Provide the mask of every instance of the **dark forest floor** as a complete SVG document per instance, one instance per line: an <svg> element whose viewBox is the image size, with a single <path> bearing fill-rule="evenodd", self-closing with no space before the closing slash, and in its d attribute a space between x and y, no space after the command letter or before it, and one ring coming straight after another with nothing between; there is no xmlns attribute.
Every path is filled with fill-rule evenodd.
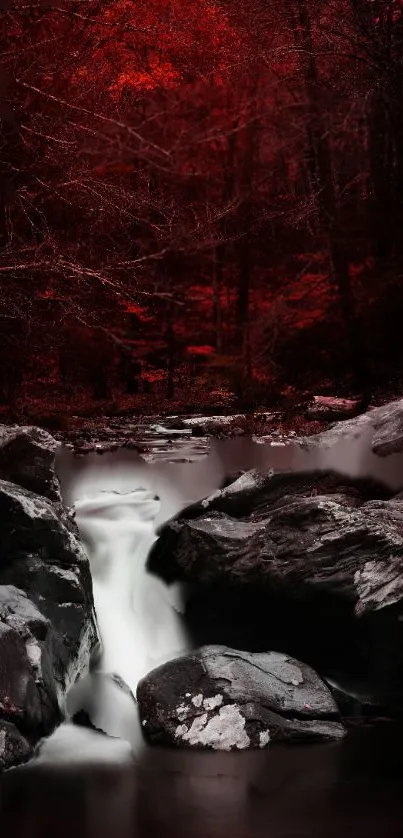
<svg viewBox="0 0 403 838"><path fill-rule="evenodd" d="M102 452L124 448L140 450L146 452L155 448L155 441L162 437L176 449L188 446L199 448L201 453L208 438L222 439L252 435L262 438L266 437L281 440L318 434L339 419L348 418L328 412L319 418L309 417L309 408L313 401L300 398L294 393L292 398L277 405L275 409L263 406L256 410L243 411L238 409L231 410L217 407L214 411L211 404L204 411L201 405L197 411L172 410L172 403L167 403L165 411L139 413L128 409L119 414L112 415L100 405L96 415L61 414L30 418L30 422L44 427L62 442L72 445L77 453L84 453L95 450ZM390 391L386 393L378 393L371 403L370 408L400 397L401 393Z"/></svg>
<svg viewBox="0 0 403 838"><path fill-rule="evenodd" d="M233 400L212 401L194 398L185 402L181 399L153 398L147 394L117 399L92 400L84 395L79 399L53 398L51 391L47 399L29 399L11 407L4 405L0 410L0 420L7 424L32 424L40 426L66 439L103 437L105 429L113 438L115 428L119 437L118 429L124 429L147 426L155 422L164 422L170 416L169 427L179 429L184 426L181 420L192 417L204 417L203 426L210 436L226 437L248 434L264 435L279 434L287 436L315 434L340 417L327 414L317 419L309 416L309 407L315 395L346 396L344 389L328 384L316 390L298 392L293 386L276 395L271 392L265 404L264 398L256 404ZM374 407L403 396L403 383L397 378L373 390L369 406ZM231 417L230 421L220 422L215 417ZM197 424L192 431L194 436L200 435Z"/></svg>

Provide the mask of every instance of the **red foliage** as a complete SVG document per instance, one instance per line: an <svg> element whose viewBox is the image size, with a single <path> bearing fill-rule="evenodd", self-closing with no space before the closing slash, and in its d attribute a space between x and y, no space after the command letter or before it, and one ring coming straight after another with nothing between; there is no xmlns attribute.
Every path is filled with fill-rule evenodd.
<svg viewBox="0 0 403 838"><path fill-rule="evenodd" d="M111 4L107 4L97 17L86 60L75 72L71 82L78 84L82 81L96 77L100 86L107 91L117 100L127 91L142 93L153 90L174 88L189 80L189 75L194 76L194 68L198 67L198 74L213 72L216 82L221 83L229 57L233 60L238 40L236 31L229 23L228 18L217 3L205 0L195 3L185 3L181 0L116 0Z"/></svg>

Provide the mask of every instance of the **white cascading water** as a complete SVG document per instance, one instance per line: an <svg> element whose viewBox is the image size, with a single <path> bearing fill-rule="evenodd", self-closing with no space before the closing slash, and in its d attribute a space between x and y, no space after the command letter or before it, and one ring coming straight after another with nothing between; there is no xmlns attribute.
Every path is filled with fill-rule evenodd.
<svg viewBox="0 0 403 838"><path fill-rule="evenodd" d="M188 648L189 642L179 614L183 606L180 588L166 584L146 571L147 556L156 538L155 521L160 509L160 499L150 491L139 488L128 492L104 491L77 499L74 505L77 524L89 554L93 584L94 601L102 649L97 671L93 672L72 688L67 700L67 710L72 715L80 709L85 709L94 725L110 735L126 739L138 750L140 738L133 697L117 688L113 680L104 677L107 672L121 677L134 696L138 682L151 670L160 664L179 655Z"/></svg>
<svg viewBox="0 0 403 838"><path fill-rule="evenodd" d="M176 603L169 587L159 579L147 573L145 567L148 554L156 538L154 523L160 508L160 499L145 489L137 489L127 493L101 492L93 497L82 498L75 503L76 521L90 556L95 607L103 647L102 666L103 671L117 673L135 693L139 680L157 665L179 654L187 648L188 642L179 613L181 603L178 596Z"/></svg>
<svg viewBox="0 0 403 838"><path fill-rule="evenodd" d="M119 675L135 696L138 681L154 667L179 655L190 646L182 621L183 593L180 584L168 585L146 571L147 556L156 538L156 527L187 505L208 495L220 485L224 472L221 462L215 454L196 463L160 463L148 465L132 452L86 458L85 462L72 458L66 450L59 456L58 469L65 502L74 509L76 522L90 559L96 615L102 643L102 654L94 669L71 688L66 699L66 717L72 717L81 710L85 711L94 726L113 736L128 740L137 755L142 749L144 741L139 729L136 706L132 697L119 688L106 673ZM46 747L51 761L59 744L54 735L55 750Z"/></svg>

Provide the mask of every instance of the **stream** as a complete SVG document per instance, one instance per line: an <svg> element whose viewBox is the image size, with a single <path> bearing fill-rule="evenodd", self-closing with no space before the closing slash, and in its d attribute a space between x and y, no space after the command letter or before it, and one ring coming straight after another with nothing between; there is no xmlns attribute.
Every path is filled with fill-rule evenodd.
<svg viewBox="0 0 403 838"><path fill-rule="evenodd" d="M346 836L350 838L400 838L403 813L403 725L397 722L352 728L343 742L311 746L285 747L237 753L192 752L147 746L142 736L132 699L109 684L97 688L98 673L113 672L123 678L134 694L138 680L158 663L178 655L192 644L182 624L183 590L167 585L146 572L145 563L159 525L186 506L214 492L228 475L247 468L294 470L333 468L352 476L375 476L394 488L401 488L402 459L390 457L387 462L368 454L366 435L323 452L299 447L298 442L240 439L207 443L159 445L146 457L129 450L78 459L66 449L59 458L58 467L65 502L75 508L77 523L90 557L96 610L103 646L98 671L88 677L90 684L68 697L67 710L71 714L84 705L94 723L115 738L65 722L48 741L36 761L5 773L0 780L0 833L11 838L65 838L130 838L189 838L292 838Z"/></svg>
<svg viewBox="0 0 403 838"><path fill-rule="evenodd" d="M386 723L374 729L362 728L351 731L342 743L238 753L188 753L151 748L133 765L125 764L123 753L112 747L104 750L103 759L94 765L46 766L14 769L4 775L1 782L0 815L1 834L15 838L120 838L261 838L388 838L401 838L403 817L403 727Z"/></svg>

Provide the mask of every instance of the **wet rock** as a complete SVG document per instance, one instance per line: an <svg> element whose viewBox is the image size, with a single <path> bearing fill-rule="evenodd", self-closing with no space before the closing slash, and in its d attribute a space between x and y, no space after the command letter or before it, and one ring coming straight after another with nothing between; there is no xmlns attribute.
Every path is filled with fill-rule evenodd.
<svg viewBox="0 0 403 838"><path fill-rule="evenodd" d="M59 717L55 682L52 671L52 629L50 624L23 592L12 586L1 585L0 591L0 714L2 719L15 724L22 732L46 732L52 729Z"/></svg>
<svg viewBox="0 0 403 838"><path fill-rule="evenodd" d="M343 677L337 675L324 677L325 682L329 688L343 717L351 719L379 716L394 704L402 706L402 703L398 696L386 695L378 692L376 684L363 684L359 681Z"/></svg>
<svg viewBox="0 0 403 838"><path fill-rule="evenodd" d="M180 573L190 580L208 583L222 579L238 583L257 582L268 587L280 585L291 592L318 589L335 594L353 605L357 614L384 608L403 599L403 575L400 570L403 554L403 505L389 500L365 501L368 486L365 482L341 481L340 477L329 474L294 475L290 474L266 475L248 471L231 485L214 493L211 497L186 509L178 518L169 522L161 528L160 538L150 554L149 567L156 572ZM385 489L372 487L370 491L385 495Z"/></svg>
<svg viewBox="0 0 403 838"><path fill-rule="evenodd" d="M57 691L61 702L66 691L77 676L87 670L92 650L96 641L96 632L93 617L93 609L91 589L86 573L79 567L61 568L54 564L48 564L40 557L32 553L23 558L16 560L0 571L0 581L6 584L12 582L26 593L51 623L53 629L52 650L52 667L57 686Z"/></svg>
<svg viewBox="0 0 403 838"><path fill-rule="evenodd" d="M60 700L74 679L87 668L91 651L97 639L93 615L92 584L88 558L79 540L76 525L62 506L11 483L0 481L0 515L2 522L2 530L0 536L1 555L0 570L0 584L16 586L28 594L39 610L51 623L54 631L52 667Z"/></svg>
<svg viewBox="0 0 403 838"><path fill-rule="evenodd" d="M209 646L163 665L149 673L138 685L137 695L144 734L149 741L182 747L207 748L226 751L268 747L272 742L285 741L340 739L344 734L344 727L340 724L338 709L329 690L311 668L282 654L273 652L250 654L220 646Z"/></svg>
<svg viewBox="0 0 403 838"><path fill-rule="evenodd" d="M359 414L363 408L363 403L362 399L350 399L334 397L320 396L315 396L312 403L308 406L305 412L306 417L312 419L320 419L329 421L353 417Z"/></svg>
<svg viewBox="0 0 403 838"><path fill-rule="evenodd" d="M27 741L13 724L1 720L0 725L0 772L7 769L25 762L32 756L32 749Z"/></svg>
<svg viewBox="0 0 403 838"><path fill-rule="evenodd" d="M0 478L17 484L31 491L56 501L61 501L59 483L54 470L54 464L55 454L60 445L48 432L40 428L29 426L25 427L0 425Z"/></svg>
<svg viewBox="0 0 403 838"><path fill-rule="evenodd" d="M24 736L32 744L55 728L60 721L67 691L76 678L88 670L91 653L98 640L94 617L92 585L88 558L79 539L78 530L70 512L62 503L54 467L54 457L59 444L46 432L36 428L0 427L0 475L5 479L0 479L0 518L2 523L0 537L0 723L4 736L0 741L0 766L8 767L26 758L31 753Z"/></svg>
<svg viewBox="0 0 403 838"><path fill-rule="evenodd" d="M370 412L370 420L374 430L374 434L372 440L372 451L382 458L391 454L403 451L403 398L377 408Z"/></svg>
<svg viewBox="0 0 403 838"><path fill-rule="evenodd" d="M181 431L187 430L187 426L185 422L179 417L166 417L161 420L161 425L168 430L172 430Z"/></svg>
<svg viewBox="0 0 403 838"><path fill-rule="evenodd" d="M372 482L348 480L339 475L322 473L265 475L247 471L238 480L204 500L187 508L175 519L164 524L149 557L149 569L169 582L183 580L193 586L186 610L187 621L197 645L219 642L232 647L260 651L272 646L311 665L322 674L332 669L370 679L387 693L403 682L403 502L392 497L387 489Z"/></svg>
<svg viewBox="0 0 403 838"><path fill-rule="evenodd" d="M383 457L398 453L403 451L403 398L371 409L366 412L335 424L323 432L303 439L303 445L309 449L321 447L325 448L332 447L342 440L356 440L364 435L368 440L368 449L378 456Z"/></svg>
<svg viewBox="0 0 403 838"><path fill-rule="evenodd" d="M10 482L0 480L0 516L2 523L0 535L0 547L3 565L9 560L30 550L36 551L46 559L61 565L70 564L73 554L77 562L87 562L86 556L78 538L78 531L67 511L59 504Z"/></svg>

